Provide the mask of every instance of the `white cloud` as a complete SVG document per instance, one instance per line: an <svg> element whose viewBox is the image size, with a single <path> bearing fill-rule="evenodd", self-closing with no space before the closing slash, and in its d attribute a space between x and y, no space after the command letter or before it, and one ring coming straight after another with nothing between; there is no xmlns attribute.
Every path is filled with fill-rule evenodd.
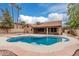
<svg viewBox="0 0 79 59"><path fill-rule="evenodd" d="M30 16L20 15L19 17L20 21L26 21L24 22L33 24L37 22L46 22L47 20L47 18L41 16L39 17L34 17Z"/></svg>
<svg viewBox="0 0 79 59"><path fill-rule="evenodd" d="M63 14L53 13L52 13L48 15L48 19L51 20L62 20L63 18Z"/></svg>
<svg viewBox="0 0 79 59"><path fill-rule="evenodd" d="M37 22L46 22L51 21L62 20L63 24L66 20L66 14L53 13L52 13L48 15L48 18L42 17L43 16L38 17L34 17L30 16L20 15L19 18L21 21L25 21L26 23L33 24ZM64 20L64 18L65 18L65 19Z"/></svg>

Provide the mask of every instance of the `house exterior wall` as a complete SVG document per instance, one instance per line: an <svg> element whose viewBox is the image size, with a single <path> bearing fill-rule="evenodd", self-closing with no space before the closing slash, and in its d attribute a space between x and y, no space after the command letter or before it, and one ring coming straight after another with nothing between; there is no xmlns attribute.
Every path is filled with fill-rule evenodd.
<svg viewBox="0 0 79 59"><path fill-rule="evenodd" d="M58 33L61 34L62 34L62 27L58 27Z"/></svg>
<svg viewBox="0 0 79 59"><path fill-rule="evenodd" d="M25 33L33 34L31 33L33 33L33 29L30 25L26 25L25 28Z"/></svg>
<svg viewBox="0 0 79 59"><path fill-rule="evenodd" d="M62 32L62 27L52 27L48 28L48 34L61 34ZM51 28L57 28L57 32L51 32Z"/></svg>

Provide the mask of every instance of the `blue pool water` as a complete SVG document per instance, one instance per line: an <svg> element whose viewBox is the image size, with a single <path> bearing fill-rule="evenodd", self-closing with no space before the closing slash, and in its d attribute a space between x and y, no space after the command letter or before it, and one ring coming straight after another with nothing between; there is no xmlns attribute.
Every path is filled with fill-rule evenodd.
<svg viewBox="0 0 79 59"><path fill-rule="evenodd" d="M9 39L6 40L9 42L20 42L18 41L28 43L30 43L28 44L35 43L39 45L41 44L44 45L50 45L60 42L65 41L63 42L69 41L69 39L62 37L55 37L57 36L51 37L46 37L48 36L43 37L31 36L22 36L18 37L13 37Z"/></svg>

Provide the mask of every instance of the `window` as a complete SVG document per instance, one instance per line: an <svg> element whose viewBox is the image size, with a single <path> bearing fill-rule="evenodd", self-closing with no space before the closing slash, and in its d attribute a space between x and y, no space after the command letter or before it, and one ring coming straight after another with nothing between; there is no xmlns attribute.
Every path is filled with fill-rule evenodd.
<svg viewBox="0 0 79 59"><path fill-rule="evenodd" d="M51 32L57 32L57 28L51 28Z"/></svg>

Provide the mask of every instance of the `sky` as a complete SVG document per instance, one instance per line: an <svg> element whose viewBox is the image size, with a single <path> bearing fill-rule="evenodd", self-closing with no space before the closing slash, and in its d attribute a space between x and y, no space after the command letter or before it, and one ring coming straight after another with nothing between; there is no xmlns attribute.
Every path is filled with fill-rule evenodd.
<svg viewBox="0 0 79 59"><path fill-rule="evenodd" d="M51 21L62 20L64 24L67 20L67 4L65 3L18 3L20 4L16 4L19 5L22 9L20 11L19 18L18 16L19 21L25 21L27 23L33 24L37 22L46 22ZM10 12L11 14L11 9L12 11L10 4L0 3L0 9L3 8L8 8L8 9ZM14 18L16 22L17 16L17 10L14 9L14 16L15 14ZM1 10L0 12L0 16L2 16Z"/></svg>

